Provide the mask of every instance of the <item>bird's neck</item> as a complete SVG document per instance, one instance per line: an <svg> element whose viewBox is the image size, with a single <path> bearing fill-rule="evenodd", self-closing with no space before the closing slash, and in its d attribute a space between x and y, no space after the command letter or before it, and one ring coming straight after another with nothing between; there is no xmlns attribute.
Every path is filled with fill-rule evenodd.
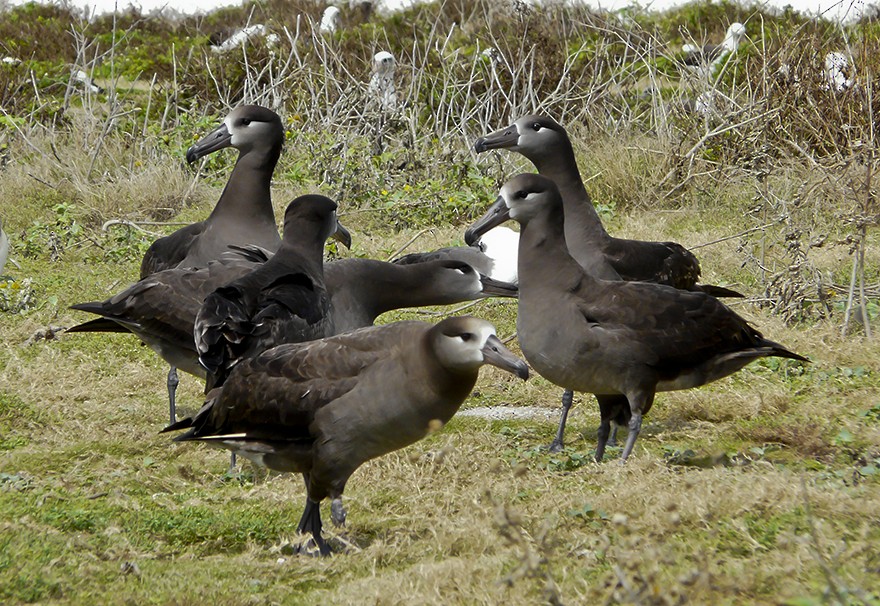
<svg viewBox="0 0 880 606"><path fill-rule="evenodd" d="M272 175L281 150L273 148L269 150L252 150L239 156L228 181L212 213L212 217L220 215L245 218L248 222L261 221L275 223L274 212L272 207L270 187Z"/></svg>
<svg viewBox="0 0 880 606"><path fill-rule="evenodd" d="M571 255L566 244L562 207L556 207L540 214L522 226L519 243L518 266L520 297L521 302L528 292L538 287L543 292L548 292L552 289L572 290L585 280L590 281L594 280L578 263Z"/></svg>
<svg viewBox="0 0 880 606"><path fill-rule="evenodd" d="M457 370L451 369L441 364L428 340L424 339L422 343L422 357L424 364L420 365L424 374L421 380L424 384L433 384L434 390L440 397L434 403L431 418L446 422L457 412L461 404L472 390L478 378L479 369L467 370Z"/></svg>
<svg viewBox="0 0 880 606"><path fill-rule="evenodd" d="M357 289L356 297L363 308L368 310L373 319L385 312L397 309L434 304L439 304L435 295L433 283L426 281L418 265L400 265L378 262L370 269L369 280L358 281L350 286Z"/></svg>
<svg viewBox="0 0 880 606"><path fill-rule="evenodd" d="M577 164L573 150L569 144L566 149L558 150L552 160L541 158L532 160L541 175L549 178L555 182L562 196L566 223L566 233L571 234L570 238L576 237L596 240L607 238L607 234L593 205L591 198L584 185Z"/></svg>
<svg viewBox="0 0 880 606"><path fill-rule="evenodd" d="M323 286L324 282L323 260L324 248L324 240L313 235L304 235L311 233L312 227L305 229L285 229L284 236L280 247L274 258L280 259L285 265L307 274Z"/></svg>

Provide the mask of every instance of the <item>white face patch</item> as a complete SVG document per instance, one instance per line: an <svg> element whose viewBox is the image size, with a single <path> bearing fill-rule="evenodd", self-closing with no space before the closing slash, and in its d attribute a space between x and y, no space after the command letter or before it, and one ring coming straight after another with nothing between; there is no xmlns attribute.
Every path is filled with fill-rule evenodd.
<svg viewBox="0 0 880 606"><path fill-rule="evenodd" d="M482 350L485 346L490 336L495 336L495 330L493 326L487 323L481 326L477 333L479 345L478 349Z"/></svg>
<svg viewBox="0 0 880 606"><path fill-rule="evenodd" d="M232 113L225 118L224 123L228 132L230 133L230 145L233 147L237 147L241 142L240 138L241 134L235 124L234 119Z"/></svg>
<svg viewBox="0 0 880 606"><path fill-rule="evenodd" d="M519 196L519 191L512 186L509 188L505 186L502 190L502 197L509 211L510 218L514 220L519 220L530 215L527 211L529 200L533 197L534 193L528 193L525 199Z"/></svg>
<svg viewBox="0 0 880 606"><path fill-rule="evenodd" d="M468 323L466 331L460 334L451 336L443 335L435 342L435 351L442 364L448 368L471 369L476 369L484 363L484 358L482 350L490 336L495 334L494 327L488 322L474 318Z"/></svg>

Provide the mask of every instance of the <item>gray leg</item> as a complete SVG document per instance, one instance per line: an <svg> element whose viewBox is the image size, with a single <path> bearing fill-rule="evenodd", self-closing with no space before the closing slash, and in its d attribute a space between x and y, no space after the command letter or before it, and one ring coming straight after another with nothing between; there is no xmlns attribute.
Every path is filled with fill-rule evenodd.
<svg viewBox="0 0 880 606"><path fill-rule="evenodd" d="M597 448L595 458L596 462L601 462L604 456L606 445L609 437L611 421L604 417L601 421L598 431L598 435Z"/></svg>
<svg viewBox="0 0 880 606"><path fill-rule="evenodd" d="M628 434L627 439L621 459L621 464L625 463L631 452L640 431L642 418L641 412L633 412L632 418L630 420L628 428Z"/></svg>
<svg viewBox="0 0 880 606"><path fill-rule="evenodd" d="M561 452L564 446L563 440L566 422L573 400L573 391L569 390L565 390L562 397L562 410L559 424L555 438L549 446L549 451L553 453Z"/></svg>
<svg viewBox="0 0 880 606"><path fill-rule="evenodd" d="M341 497L338 497L331 500L331 518L334 524L339 527L344 526L346 520L347 512L343 506Z"/></svg>
<svg viewBox="0 0 880 606"><path fill-rule="evenodd" d="M640 431L643 413L649 411L652 405L655 394L653 391L644 390L627 396L630 406L631 417L628 423L628 435L621 458L621 464L625 463L631 453L636 440Z"/></svg>
<svg viewBox="0 0 880 606"><path fill-rule="evenodd" d="M236 468L237 462L237 457L235 453L236 452L232 452L230 456L230 462L229 473L230 475L234 474Z"/></svg>
<svg viewBox="0 0 880 606"><path fill-rule="evenodd" d="M176 421L176 390L179 383L179 379L176 367L170 366L169 372L167 376L167 387L169 399L170 415L170 424L174 424Z"/></svg>
<svg viewBox="0 0 880 606"><path fill-rule="evenodd" d="M617 423L612 421L610 427L610 435L608 439L608 446L617 446L617 434L619 427Z"/></svg>

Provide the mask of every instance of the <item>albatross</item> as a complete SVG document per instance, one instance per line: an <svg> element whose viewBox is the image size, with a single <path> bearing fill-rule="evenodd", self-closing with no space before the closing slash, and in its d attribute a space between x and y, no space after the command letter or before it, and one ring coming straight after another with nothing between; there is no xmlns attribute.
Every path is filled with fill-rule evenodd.
<svg viewBox="0 0 880 606"><path fill-rule="evenodd" d="M449 318L433 325L413 320L367 328L307 343L281 345L241 362L233 369L223 386L211 391L199 413L167 427L164 431L188 430L174 441L194 440L225 448L269 469L303 474L307 489L306 503L297 531L309 533L322 555L330 555L330 546L323 540L320 502L331 498L331 519L341 527L347 519L341 496L350 477L364 462L412 444L449 421L472 390L481 366L489 363L527 380L528 366L503 346L490 322L467 316Z"/></svg>
<svg viewBox="0 0 880 606"><path fill-rule="evenodd" d="M275 220L270 191L271 178L280 156L284 137L284 128L280 118L275 112L257 105L245 105L232 110L220 125L187 149L186 158L190 164L207 155L228 147L238 149L239 156L221 196L207 219L184 227L154 242L147 251L142 261L140 275L141 279L165 269L181 267L203 267L209 262L217 259L232 246L256 245L273 252L282 244ZM176 417L175 392L179 381L175 367L171 365L167 380L170 417L173 422Z"/></svg>
<svg viewBox="0 0 880 606"><path fill-rule="evenodd" d="M474 144L475 151L480 154L493 149L506 149L520 153L533 163L540 174L553 180L559 188L565 210L564 239L569 252L578 263L595 277L608 280L644 281L668 285L679 289L704 291L717 296L742 297L740 293L723 287L698 284L700 266L696 256L676 242L655 242L616 238L607 233L582 181L571 142L565 129L549 116L525 115L507 127L480 138ZM562 413L557 433L549 447L552 452L562 451L564 431L574 394L566 389L562 399ZM464 238L469 245L478 237L470 229Z"/></svg>
<svg viewBox="0 0 880 606"><path fill-rule="evenodd" d="M572 257L564 238L564 201L554 181L537 174L520 174L504 184L495 203L473 227L475 235L511 219L520 223L517 335L525 357L540 375L565 389L596 394L602 414L595 460L602 461L612 424L627 425L629 430L621 461L629 458L641 427L642 418L652 406L656 392L687 389L700 386L736 372L755 359L771 355L805 362L809 360L768 339L718 299L704 292L681 290L662 284L608 280L595 277Z"/></svg>

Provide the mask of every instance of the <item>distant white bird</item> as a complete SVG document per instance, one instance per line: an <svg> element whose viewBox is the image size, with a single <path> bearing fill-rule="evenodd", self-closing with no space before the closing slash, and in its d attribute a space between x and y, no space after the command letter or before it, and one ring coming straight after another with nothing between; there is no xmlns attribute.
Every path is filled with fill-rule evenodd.
<svg viewBox="0 0 880 606"><path fill-rule="evenodd" d="M396 64L394 57L390 52L384 51L380 51L374 55L373 62L373 73L368 88L368 92L371 100L375 99L384 110L394 110L397 106L397 99L394 78Z"/></svg>
<svg viewBox="0 0 880 606"><path fill-rule="evenodd" d="M852 65L848 57L842 52L830 52L825 56L824 69L825 85L822 87L838 92L842 92L851 88L855 81L855 69Z"/></svg>
<svg viewBox="0 0 880 606"><path fill-rule="evenodd" d="M324 10L319 27L320 33L327 34L335 32L339 27L341 23L341 12L339 8L334 6L329 6Z"/></svg>
<svg viewBox="0 0 880 606"><path fill-rule="evenodd" d="M17 58L9 56L6 56L2 58L2 63L8 65L17 65L21 63L21 60Z"/></svg>
<svg viewBox="0 0 880 606"><path fill-rule="evenodd" d="M684 63L690 66L697 66L705 68L707 77L714 76L717 69L726 61L730 54L735 52L746 34L745 26L738 22L734 22L728 27L724 39L720 45L705 45L701 47L686 43L681 50L685 54Z"/></svg>
<svg viewBox="0 0 880 606"><path fill-rule="evenodd" d="M82 70L78 70L73 74L72 79L83 86L88 91L94 93L103 93L104 89L96 84L94 82L86 72Z"/></svg>
<svg viewBox="0 0 880 606"><path fill-rule="evenodd" d="M271 46L278 41L278 36L269 32L268 28L262 24L254 24L239 30L225 40L217 44L212 44L211 49L214 53L223 54L240 47L257 38L262 37L266 39L267 45Z"/></svg>
<svg viewBox="0 0 880 606"><path fill-rule="evenodd" d="M3 231L2 226L2 219L0 219L0 275L2 275L3 270L8 258L9 248L9 242L7 234Z"/></svg>

